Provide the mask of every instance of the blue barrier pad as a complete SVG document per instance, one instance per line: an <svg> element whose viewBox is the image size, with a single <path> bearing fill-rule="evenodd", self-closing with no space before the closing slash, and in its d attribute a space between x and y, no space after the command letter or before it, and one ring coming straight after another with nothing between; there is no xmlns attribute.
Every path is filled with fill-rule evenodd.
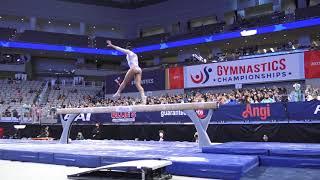
<svg viewBox="0 0 320 180"><path fill-rule="evenodd" d="M216 145L212 145L201 148L203 153L222 154L229 154L248 155L268 155L268 149L261 147L254 146L245 144L247 142L229 142L231 143L227 143Z"/></svg>
<svg viewBox="0 0 320 180"><path fill-rule="evenodd" d="M97 167L101 166L101 161L100 156L86 155L74 154L56 153L54 155L54 164L65 165L69 166L86 167Z"/></svg>
<svg viewBox="0 0 320 180"><path fill-rule="evenodd" d="M5 150L4 149L2 158L5 160L15 160L19 161L34 162L38 162L38 152L19 151L15 151Z"/></svg>
<svg viewBox="0 0 320 180"><path fill-rule="evenodd" d="M40 163L53 164L54 164L54 153L39 152L39 158L38 162Z"/></svg>
<svg viewBox="0 0 320 180"><path fill-rule="evenodd" d="M287 157L269 156L260 156L260 165L263 166L274 166L281 167L300 168L314 168L319 169L320 167L320 158L311 158L293 157Z"/></svg>
<svg viewBox="0 0 320 180"><path fill-rule="evenodd" d="M206 153L225 154L236 154L257 155L267 155L274 156L297 157L320 157L320 145L318 144L289 143L268 142L229 142L231 143L226 143L218 145L213 145L202 148L202 152Z"/></svg>

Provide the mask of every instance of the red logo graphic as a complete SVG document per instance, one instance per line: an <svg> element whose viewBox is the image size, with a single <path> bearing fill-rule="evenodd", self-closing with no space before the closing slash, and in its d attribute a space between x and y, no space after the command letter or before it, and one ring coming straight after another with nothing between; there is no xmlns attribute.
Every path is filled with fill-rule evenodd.
<svg viewBox="0 0 320 180"><path fill-rule="evenodd" d="M305 52L305 57L304 55L305 61L305 74L306 78L319 78L320 76L320 51L309 51Z"/></svg>
<svg viewBox="0 0 320 180"><path fill-rule="evenodd" d="M184 87L184 71L183 67L172 67L174 68L169 68L169 89L183 89Z"/></svg>
<svg viewBox="0 0 320 180"><path fill-rule="evenodd" d="M257 107L253 107L249 104L247 104L246 109L247 110L243 111L242 116L243 118L256 117L260 117L261 120L265 120L269 117L271 116L270 107L270 106L268 103L267 105L263 107L261 106Z"/></svg>
<svg viewBox="0 0 320 180"><path fill-rule="evenodd" d="M203 71L204 72L200 71L200 74L196 74L194 78L193 75L190 75L192 82L197 84L202 83L202 84L206 83L209 79L210 75L208 74L212 72L212 68L207 68L209 67L205 66ZM205 74L205 79L204 77Z"/></svg>
<svg viewBox="0 0 320 180"><path fill-rule="evenodd" d="M111 115L112 119L116 119L131 118L135 118L136 116L136 112L112 112Z"/></svg>
<svg viewBox="0 0 320 180"><path fill-rule="evenodd" d="M206 116L204 110L196 110L196 113L197 115L200 119L204 119Z"/></svg>

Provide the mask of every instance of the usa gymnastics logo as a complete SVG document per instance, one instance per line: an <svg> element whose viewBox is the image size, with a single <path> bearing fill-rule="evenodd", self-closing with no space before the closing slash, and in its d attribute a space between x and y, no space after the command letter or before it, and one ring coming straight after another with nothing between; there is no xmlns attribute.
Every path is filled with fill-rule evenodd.
<svg viewBox="0 0 320 180"><path fill-rule="evenodd" d="M193 83L199 84L202 83L200 84L205 84L209 79L210 75L208 74L212 72L212 68L208 68L206 65L203 70L204 71L200 71L200 74L196 74L195 76L191 75L190 76Z"/></svg>

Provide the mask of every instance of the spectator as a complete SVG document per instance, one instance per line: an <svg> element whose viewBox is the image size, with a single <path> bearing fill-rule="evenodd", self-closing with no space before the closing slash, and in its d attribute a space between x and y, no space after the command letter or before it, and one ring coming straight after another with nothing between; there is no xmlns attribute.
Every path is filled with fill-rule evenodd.
<svg viewBox="0 0 320 180"><path fill-rule="evenodd" d="M159 140L160 142L164 141L164 131L163 130L159 130Z"/></svg>
<svg viewBox="0 0 320 180"><path fill-rule="evenodd" d="M304 96L301 90L301 85L297 83L295 83L294 86L293 84L294 90L290 92L292 93L290 93L288 98L289 102L297 102L306 100L304 98Z"/></svg>
<svg viewBox="0 0 320 180"><path fill-rule="evenodd" d="M78 132L76 140L84 140L84 136L83 136L82 132Z"/></svg>
<svg viewBox="0 0 320 180"><path fill-rule="evenodd" d="M267 135L263 135L262 141L263 140L264 142L268 142L269 139Z"/></svg>
<svg viewBox="0 0 320 180"><path fill-rule="evenodd" d="M101 130L100 125L101 124L97 123L96 122L94 130L92 132L92 139L99 140L101 139Z"/></svg>
<svg viewBox="0 0 320 180"><path fill-rule="evenodd" d="M45 126L45 127L41 129L40 134L36 137L41 138L48 138L50 134L49 131L49 126Z"/></svg>
<svg viewBox="0 0 320 180"><path fill-rule="evenodd" d="M269 96L269 94L266 94L264 98L261 102L262 103L273 103L276 101L274 99Z"/></svg>
<svg viewBox="0 0 320 180"><path fill-rule="evenodd" d="M194 135L194 140L197 144L199 142L198 133L199 132L195 132Z"/></svg>

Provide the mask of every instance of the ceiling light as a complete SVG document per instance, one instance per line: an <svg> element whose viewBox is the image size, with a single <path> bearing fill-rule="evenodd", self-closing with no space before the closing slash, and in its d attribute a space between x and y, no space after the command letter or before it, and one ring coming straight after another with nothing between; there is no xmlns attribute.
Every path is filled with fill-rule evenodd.
<svg viewBox="0 0 320 180"><path fill-rule="evenodd" d="M51 21L48 21L49 24L51 24Z"/></svg>
<svg viewBox="0 0 320 180"><path fill-rule="evenodd" d="M68 25L71 26L70 22Z"/></svg>
<svg viewBox="0 0 320 180"><path fill-rule="evenodd" d="M268 38L264 37L264 41L265 40Z"/></svg>
<svg viewBox="0 0 320 180"><path fill-rule="evenodd" d="M112 31L116 30L114 29L116 28L111 28Z"/></svg>

